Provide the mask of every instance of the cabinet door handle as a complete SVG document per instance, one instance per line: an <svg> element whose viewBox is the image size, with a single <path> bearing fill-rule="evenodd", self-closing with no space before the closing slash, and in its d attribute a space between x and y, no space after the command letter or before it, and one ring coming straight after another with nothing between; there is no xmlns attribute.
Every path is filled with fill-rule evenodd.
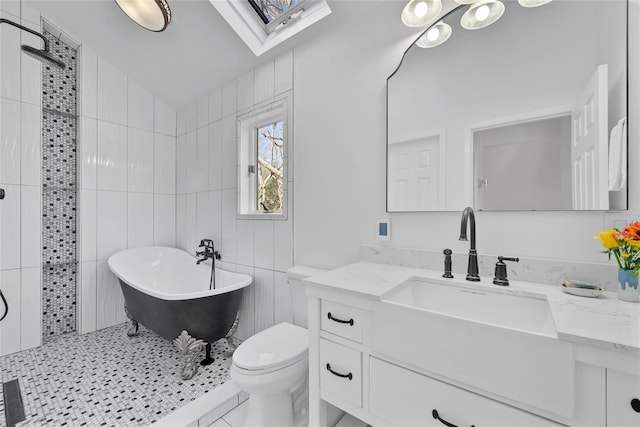
<svg viewBox="0 0 640 427"><path fill-rule="evenodd" d="M336 318L332 316L331 312L328 312L328 316L327 314L328 319L332 320L339 323L348 324L351 326L355 325L354 324L354 320L352 318L348 320L344 320Z"/></svg>
<svg viewBox="0 0 640 427"><path fill-rule="evenodd" d="M636 398L633 398L630 403L632 408L635 412L640 413L640 399Z"/></svg>
<svg viewBox="0 0 640 427"><path fill-rule="evenodd" d="M353 376L351 372L350 372L347 374L342 374L335 371L331 369L331 367L329 363L326 364L326 369L334 375L343 378L347 378L351 381L353 378Z"/></svg>
<svg viewBox="0 0 640 427"><path fill-rule="evenodd" d="M439 414L437 410L435 409L433 409L432 414L433 418L436 419L446 426L449 427L457 427L457 426L439 417ZM471 427L474 427L474 425L471 425Z"/></svg>

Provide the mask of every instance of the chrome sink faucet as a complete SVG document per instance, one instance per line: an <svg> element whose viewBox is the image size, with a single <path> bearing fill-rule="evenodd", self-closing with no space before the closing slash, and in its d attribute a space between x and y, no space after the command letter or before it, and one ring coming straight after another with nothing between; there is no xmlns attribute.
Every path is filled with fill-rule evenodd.
<svg viewBox="0 0 640 427"><path fill-rule="evenodd" d="M471 281L480 281L477 257L476 245L475 222L474 210L470 207L466 207L462 213L461 224L461 230L459 240L462 241L467 241L467 222L470 217L470 247L468 259L468 268L466 280Z"/></svg>

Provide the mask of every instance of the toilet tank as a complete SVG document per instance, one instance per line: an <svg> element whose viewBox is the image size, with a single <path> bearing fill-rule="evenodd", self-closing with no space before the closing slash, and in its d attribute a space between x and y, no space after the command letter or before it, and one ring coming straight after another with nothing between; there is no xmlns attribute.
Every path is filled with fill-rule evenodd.
<svg viewBox="0 0 640 427"><path fill-rule="evenodd" d="M295 266L287 269L287 279L291 295L291 299L293 312L293 323L299 326L306 328L308 327L307 314L307 309L306 286L304 279L313 275L328 271L326 270L303 266Z"/></svg>

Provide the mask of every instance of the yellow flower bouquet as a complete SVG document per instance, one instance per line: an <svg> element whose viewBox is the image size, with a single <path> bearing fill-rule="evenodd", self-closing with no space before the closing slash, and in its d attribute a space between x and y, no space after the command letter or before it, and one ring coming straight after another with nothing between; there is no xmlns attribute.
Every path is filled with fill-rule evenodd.
<svg viewBox="0 0 640 427"><path fill-rule="evenodd" d="M638 275L640 268L640 222L632 222L623 230L614 229L602 231L593 238L600 239L605 250L602 252L608 254L610 260L613 254L620 269L625 270L632 271L634 276Z"/></svg>

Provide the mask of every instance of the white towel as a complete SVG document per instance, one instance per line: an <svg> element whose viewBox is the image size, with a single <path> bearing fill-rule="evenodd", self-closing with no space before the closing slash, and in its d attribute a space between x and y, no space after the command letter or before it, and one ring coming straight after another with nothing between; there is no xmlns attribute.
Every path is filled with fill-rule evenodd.
<svg viewBox="0 0 640 427"><path fill-rule="evenodd" d="M608 177L609 191L619 191L625 188L626 182L627 154L627 133L626 118L622 118L613 128L611 132L609 146L609 172Z"/></svg>

